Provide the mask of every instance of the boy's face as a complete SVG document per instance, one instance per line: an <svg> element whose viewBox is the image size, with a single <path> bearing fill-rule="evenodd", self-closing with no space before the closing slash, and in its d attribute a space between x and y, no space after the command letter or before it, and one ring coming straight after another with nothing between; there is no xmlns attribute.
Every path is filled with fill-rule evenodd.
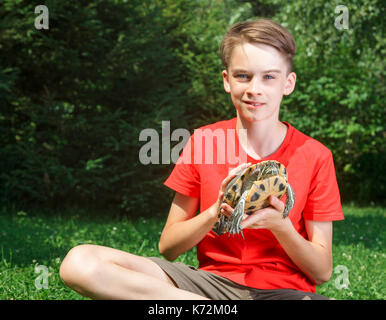
<svg viewBox="0 0 386 320"><path fill-rule="evenodd" d="M223 71L223 78L225 91L231 94L232 100L238 112L238 115L250 122L260 121L268 119L277 120L279 112L281 100L283 95L289 95L294 89L296 78L296 74L292 72L287 75L287 63L281 53L274 48L270 46L262 44L255 44L245 43L245 44L234 47L228 69Z"/></svg>

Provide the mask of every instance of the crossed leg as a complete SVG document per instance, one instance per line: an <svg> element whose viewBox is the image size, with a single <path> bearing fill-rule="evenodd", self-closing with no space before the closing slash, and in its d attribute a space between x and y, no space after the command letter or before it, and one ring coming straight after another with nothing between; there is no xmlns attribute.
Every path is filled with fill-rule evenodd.
<svg viewBox="0 0 386 320"><path fill-rule="evenodd" d="M94 245L80 245L70 250L63 261L60 267L60 277L65 284L82 295L94 299L169 299L174 300L179 299L183 300L188 299L200 300L206 298L196 294L177 288L173 281L156 263L144 257L138 256L119 250L107 247Z"/></svg>

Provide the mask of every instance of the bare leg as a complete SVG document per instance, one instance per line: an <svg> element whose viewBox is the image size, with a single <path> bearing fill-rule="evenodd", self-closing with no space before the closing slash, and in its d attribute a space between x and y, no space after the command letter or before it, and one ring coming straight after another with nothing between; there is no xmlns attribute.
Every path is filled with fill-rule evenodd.
<svg viewBox="0 0 386 320"><path fill-rule="evenodd" d="M177 288L173 282L165 272L154 262L144 257L138 256L116 249L94 245L80 245L70 250L60 266L60 277L64 283L82 295L95 299L182 299L192 299L197 300L206 298L190 292Z"/></svg>

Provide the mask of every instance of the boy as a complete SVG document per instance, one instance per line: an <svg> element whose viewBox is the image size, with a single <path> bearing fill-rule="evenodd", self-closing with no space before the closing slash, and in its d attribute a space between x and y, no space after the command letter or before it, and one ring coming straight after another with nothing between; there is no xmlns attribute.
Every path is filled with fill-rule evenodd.
<svg viewBox="0 0 386 320"><path fill-rule="evenodd" d="M328 281L332 272L332 221L343 218L331 151L317 141L303 134L287 123L279 121L280 103L283 95L289 95L295 88L296 74L291 71L293 57L296 51L295 42L289 32L280 25L269 20L262 20L238 23L229 30L222 42L222 60L225 68L222 73L225 91L230 94L238 117L200 128L214 132L232 130L237 133L233 150L241 150L247 161L235 168L235 164L215 162L211 164L194 161L190 163L179 161L165 184L176 192L159 244L160 252L169 260L173 260L197 244L198 269L183 264L169 262L159 258L145 258L110 248L86 245L75 247L68 254L61 265L60 276L65 283L80 293L93 298L130 299L326 299L315 293L315 285ZM240 236L217 235L211 230L218 218L219 211L226 216L232 215L232 208L221 202L226 186L239 170L264 160L278 160L287 168L289 182L295 193L295 204L288 217L283 220L284 203L276 197L270 196L270 207L256 211L242 221L244 239ZM191 153L191 159L204 150L197 150L194 133L183 153ZM213 154L229 153L229 144L221 145L218 141L213 143ZM200 204L200 214L195 214ZM244 128L246 135L240 135Z"/></svg>

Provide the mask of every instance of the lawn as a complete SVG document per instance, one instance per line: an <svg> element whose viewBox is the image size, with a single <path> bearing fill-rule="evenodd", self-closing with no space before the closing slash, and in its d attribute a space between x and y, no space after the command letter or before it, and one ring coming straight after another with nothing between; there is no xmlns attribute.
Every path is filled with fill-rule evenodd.
<svg viewBox="0 0 386 320"><path fill-rule="evenodd" d="M3 207L0 214L0 299L85 299L63 285L58 274L60 264L69 249L79 244L95 244L108 246L145 256L159 256L157 244L166 217L122 219L80 211L52 215L8 209ZM386 209L377 207L360 208L353 206L344 206L345 221L334 222L334 272L330 281L316 288L318 293L337 299L386 299L385 278L385 231ZM197 262L194 249L177 258L178 260L194 266Z"/></svg>

